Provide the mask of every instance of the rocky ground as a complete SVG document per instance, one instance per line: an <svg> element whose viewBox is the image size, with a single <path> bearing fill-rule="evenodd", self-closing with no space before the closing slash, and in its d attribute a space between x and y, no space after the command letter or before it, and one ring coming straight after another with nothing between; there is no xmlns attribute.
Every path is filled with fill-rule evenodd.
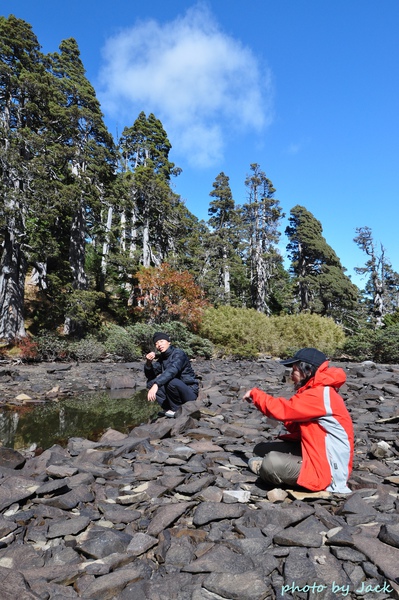
<svg viewBox="0 0 399 600"><path fill-rule="evenodd" d="M354 421L356 437L355 465L350 482L352 494L345 496L312 494L297 490L267 488L246 466L256 443L274 438L279 428L241 399L244 391L256 385L270 392L289 397L293 389L286 379L287 371L272 359L257 362L203 361L194 364L203 381L199 401L186 405L176 419L161 418L136 428L128 435L109 429L98 443L78 438L70 439L67 447L54 446L37 456L25 456L7 448L0 449L0 567L2 600L58 600L81 598L88 600L246 600L308 598L319 600L337 598L399 598L399 406L399 366L341 364L349 378L342 392ZM27 403L104 387L115 388L144 387L142 364L98 364L92 365L0 365L0 393L4 402Z"/></svg>

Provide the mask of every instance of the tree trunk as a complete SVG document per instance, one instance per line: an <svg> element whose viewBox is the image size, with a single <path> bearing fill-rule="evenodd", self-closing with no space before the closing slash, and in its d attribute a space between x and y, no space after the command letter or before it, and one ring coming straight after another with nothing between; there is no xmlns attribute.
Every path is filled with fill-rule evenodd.
<svg viewBox="0 0 399 600"><path fill-rule="evenodd" d="M47 262L35 262L30 278L30 284L37 286L42 290L47 289Z"/></svg>
<svg viewBox="0 0 399 600"><path fill-rule="evenodd" d="M3 245L3 251L0 263L0 339L11 341L17 338L24 338L26 335L24 324L24 290L27 266L25 257L21 248L20 244L16 242L16 236L14 231L7 229L5 233L5 237Z"/></svg>
<svg viewBox="0 0 399 600"><path fill-rule="evenodd" d="M103 282L105 279L107 267L107 262L109 250L110 236L111 228L112 224L113 210L113 206L108 206L107 222L105 228L105 239L103 245L101 264L101 270Z"/></svg>
<svg viewBox="0 0 399 600"><path fill-rule="evenodd" d="M151 255L149 241L149 222L148 217L145 221L143 229L143 266L147 268L151 265Z"/></svg>
<svg viewBox="0 0 399 600"><path fill-rule="evenodd" d="M231 296L230 277L230 266L228 265L228 261L227 250L225 246L223 249L223 265L224 292L225 300L229 305L230 303Z"/></svg>
<svg viewBox="0 0 399 600"><path fill-rule="evenodd" d="M87 289L88 283L85 271L85 246L86 242L85 237L85 209L84 202L81 201L72 221L70 236L69 260L73 278L73 287L79 290L83 290Z"/></svg>
<svg viewBox="0 0 399 600"><path fill-rule="evenodd" d="M85 236L85 206L82 199L72 220L70 235L69 261L73 279L73 287L77 290L86 290L88 286L87 277L85 271L85 245L86 241ZM75 332L78 328L77 324L67 315L64 322L64 335L69 335Z"/></svg>

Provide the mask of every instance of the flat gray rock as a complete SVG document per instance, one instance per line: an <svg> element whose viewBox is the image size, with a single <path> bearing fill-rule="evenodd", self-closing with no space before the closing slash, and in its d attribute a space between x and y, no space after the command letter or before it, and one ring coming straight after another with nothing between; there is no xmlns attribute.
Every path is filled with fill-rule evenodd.
<svg viewBox="0 0 399 600"><path fill-rule="evenodd" d="M353 536L356 549L361 552L373 563L374 563L387 579L394 581L398 578L399 553L399 549L395 548L390 545L386 544L379 540L370 536L362 534L356 534Z"/></svg>
<svg viewBox="0 0 399 600"><path fill-rule="evenodd" d="M85 555L92 558L97 559L105 557L110 554L117 553L126 552L128 546L132 539L131 535L102 527L94 527L78 537L77 549Z"/></svg>
<svg viewBox="0 0 399 600"><path fill-rule="evenodd" d="M134 556L138 556L146 552L158 543L158 539L144 533L138 532L140 533L134 534L126 549L126 552Z"/></svg>
<svg viewBox="0 0 399 600"><path fill-rule="evenodd" d="M65 448L55 445L36 456L23 452L25 463L0 465L0 570L20 598L62 600L69 598L139 600L222 600L320 598L332 600L365 586L367 597L392 597L390 589L378 590L385 583L399 588L397 566L399 513L397 465L399 450L396 395L387 394L399 388L399 366L338 364L347 371L348 381L341 391L354 420L355 436L354 466L349 485L354 493L345 496L280 489L277 496L246 466L258 443L275 439L280 426L240 400L245 390L256 385L280 396L290 397L292 390L286 369L275 360L264 358L260 361L196 360L196 371L202 374L200 400L184 405L175 419L160 418L134 428L128 435L109 428L98 442L72 437ZM0 383L3 398L13 397L23 391L40 403L54 386L54 380L64 381L59 390L103 389L109 376L136 378L138 387L146 389L141 363L133 371L126 363L81 364L61 373L47 374L45 365L17 366ZM294 582L308 587L302 592L292 590Z"/></svg>
<svg viewBox="0 0 399 600"><path fill-rule="evenodd" d="M182 568L184 572L198 573L213 572L234 574L232 573L244 573L254 568L253 561L249 558L231 550L226 546L222 544L218 544L201 557Z"/></svg>
<svg viewBox="0 0 399 600"><path fill-rule="evenodd" d="M241 517L245 510L246 509L238 504L229 504L209 502L202 502L196 509L193 518L194 525L199 526L204 525L207 523L224 519L233 519Z"/></svg>
<svg viewBox="0 0 399 600"><path fill-rule="evenodd" d="M156 536L164 529L173 523L191 507L193 503L182 502L177 503L171 503L163 506L156 511L148 526L147 532L149 535Z"/></svg>
<svg viewBox="0 0 399 600"><path fill-rule="evenodd" d="M322 531L323 529L319 520L312 516L304 520L298 525L294 527L289 527L281 531L274 536L273 540L275 544L289 546L318 547L322 545L323 540Z"/></svg>
<svg viewBox="0 0 399 600"><path fill-rule="evenodd" d="M271 591L270 585L265 582L262 574L256 571L249 571L246 573L212 573L205 578L202 584L203 588L223 598L228 598L234 600L262 600L266 597L267 593Z"/></svg>
<svg viewBox="0 0 399 600"><path fill-rule="evenodd" d="M69 519L51 523L46 534L49 539L60 537L64 537L67 535L76 535L85 529L91 522L89 518L84 516L80 517L77 516Z"/></svg>

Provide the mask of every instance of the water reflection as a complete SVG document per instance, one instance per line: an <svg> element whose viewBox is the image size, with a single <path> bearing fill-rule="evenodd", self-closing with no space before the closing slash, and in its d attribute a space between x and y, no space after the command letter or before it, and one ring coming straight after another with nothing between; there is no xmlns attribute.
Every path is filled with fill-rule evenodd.
<svg viewBox="0 0 399 600"><path fill-rule="evenodd" d="M55 444L65 445L70 437L82 437L92 440L97 440L106 429L111 427L125 433L141 423L146 422L158 413L158 406L147 402L145 389L132 395L132 391L122 390L117 394L104 392L65 399L58 402L50 402L36 406L10 407L0 409L0 445L16 449L25 449L35 444L40 448L46 449Z"/></svg>

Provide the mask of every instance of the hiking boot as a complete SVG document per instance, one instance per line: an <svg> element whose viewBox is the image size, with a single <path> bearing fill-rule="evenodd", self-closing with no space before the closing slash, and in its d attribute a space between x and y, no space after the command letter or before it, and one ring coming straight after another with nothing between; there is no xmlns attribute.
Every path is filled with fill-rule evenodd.
<svg viewBox="0 0 399 600"><path fill-rule="evenodd" d="M263 459L258 457L252 457L248 462L248 467L251 471L257 475L258 475L262 464Z"/></svg>

